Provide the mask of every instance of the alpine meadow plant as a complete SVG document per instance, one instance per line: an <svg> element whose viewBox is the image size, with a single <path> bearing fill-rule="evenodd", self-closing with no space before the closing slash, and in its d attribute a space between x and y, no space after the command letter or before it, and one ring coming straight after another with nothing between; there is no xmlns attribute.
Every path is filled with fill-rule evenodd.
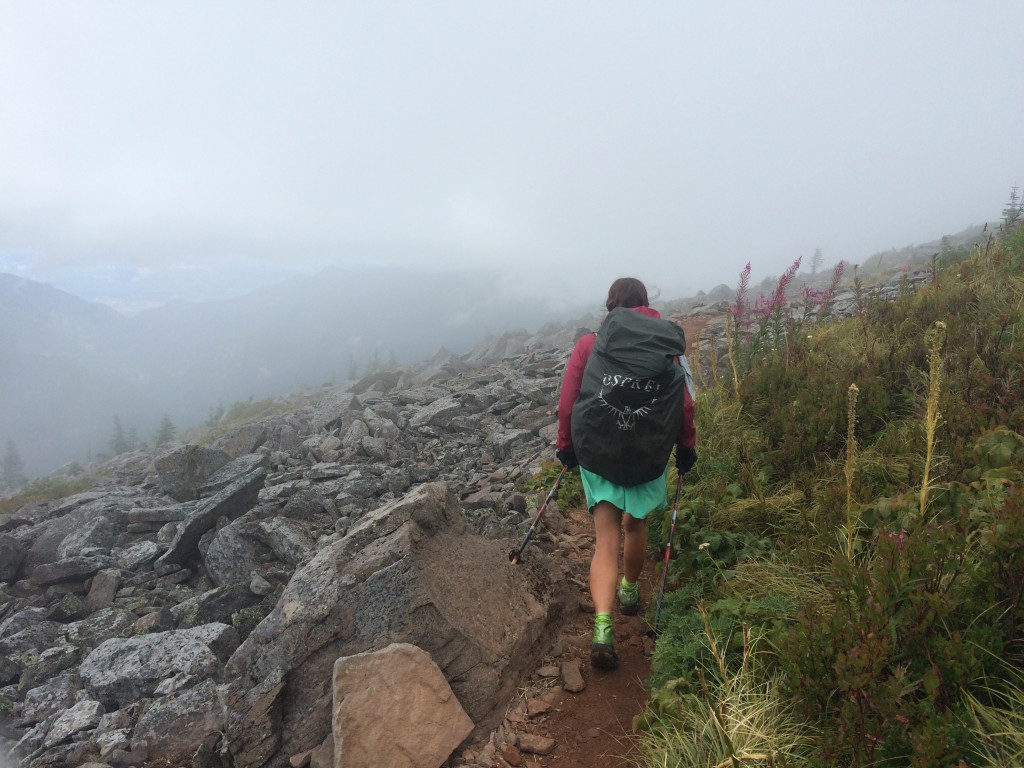
<svg viewBox="0 0 1024 768"><path fill-rule="evenodd" d="M652 695L643 720L644 764L742 768L767 765L941 767L1019 763L1023 683L1008 670L1024 667L1024 331L1024 228L969 250L950 249L927 284L905 279L904 290L887 291L863 270L833 270L833 283L853 279L853 318L834 318L828 292L802 291L802 308L777 299L793 288L792 281L757 301L748 299L749 269L744 270L729 321L733 382L707 386L696 396L700 462L687 479L651 677ZM777 695L806 749L773 755L766 742L741 746L722 714L722 703L744 673L755 690ZM800 333L803 322L822 320L812 333ZM757 638L755 655L747 656L747 637ZM877 282L899 283L898 270Z"/></svg>
<svg viewBox="0 0 1024 768"><path fill-rule="evenodd" d="M727 347L731 369L734 394L738 400L740 395L739 377L736 360L736 347L734 343L733 319L732 308L727 308L726 313L725 336L726 334Z"/></svg>
<svg viewBox="0 0 1024 768"><path fill-rule="evenodd" d="M853 556L855 530L856 524L853 511L853 481L856 463L856 439L855 435L857 395L859 391L854 382L848 389L848 415L846 457L844 472L846 483L846 550L847 558L852 560Z"/></svg>
<svg viewBox="0 0 1024 768"><path fill-rule="evenodd" d="M945 339L946 325L943 321L936 321L926 338L926 344L929 350L929 385L925 417L926 443L925 461L920 496L920 514L924 516L927 502L928 486L933 457L935 432L940 416L938 408L942 369L941 349Z"/></svg>
<svg viewBox="0 0 1024 768"><path fill-rule="evenodd" d="M744 633L738 663L730 666L721 638L717 637L706 612L701 608L699 613L703 621L701 640L706 651L703 664L696 669L697 689L690 693L680 693L677 685L672 682L653 694L646 711L634 724L640 732L639 750L643 756L643 765L679 768L726 768L746 766L803 766L813 743L810 729L794 717L792 704L780 695L779 676L763 668L758 648L763 639L749 632Z"/></svg>

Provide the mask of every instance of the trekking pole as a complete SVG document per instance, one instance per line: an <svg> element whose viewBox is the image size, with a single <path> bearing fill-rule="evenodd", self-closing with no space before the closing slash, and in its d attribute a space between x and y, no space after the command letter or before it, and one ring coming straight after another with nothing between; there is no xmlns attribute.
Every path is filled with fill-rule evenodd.
<svg viewBox="0 0 1024 768"><path fill-rule="evenodd" d="M677 478L677 483L672 511L670 527L664 559L663 570L656 605L655 615L651 634L656 636L660 611L666 585L671 556L671 552L677 516L682 480L684 476L680 475Z"/></svg>
<svg viewBox="0 0 1024 768"><path fill-rule="evenodd" d="M535 530L550 501L554 498L560 484L568 469L567 466L563 468L542 505L539 510L519 547L509 553L509 559L512 564L519 564L522 553L527 545Z"/></svg>

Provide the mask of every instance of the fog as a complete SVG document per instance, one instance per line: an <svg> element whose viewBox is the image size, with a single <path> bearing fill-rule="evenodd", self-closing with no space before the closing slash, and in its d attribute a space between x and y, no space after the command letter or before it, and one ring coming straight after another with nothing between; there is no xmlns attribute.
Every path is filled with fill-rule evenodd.
<svg viewBox="0 0 1024 768"><path fill-rule="evenodd" d="M514 290L586 301L625 269L674 293L731 281L748 259L760 275L779 274L795 257L820 247L829 261L852 261L996 218L1011 185L1022 181L1024 96L1018 32L1024 25L1024 5L1018 2L716 3L480 3L54 2L0 3L0 193L2 270L74 289L94 270L151 284L164 274L180 298L205 298L204 269L231 287L216 265L222 261L236 272L313 271L327 264L496 265ZM193 294L179 279L193 270Z"/></svg>
<svg viewBox="0 0 1024 768"><path fill-rule="evenodd" d="M514 308L465 323L480 334L554 315L596 309L613 277L635 274L668 298L732 283L749 260L755 284L820 248L826 264L853 261L998 219L1012 185L1024 183L1024 84L1020 75L1021 2L710 3L510 2L478 3L61 2L0 0L0 272L47 284L139 320L168 303L237 300L287 280L314 281L327 269L346 270L350 284L383 268L396 275L464 275L473 294L452 301ZM408 296L368 279L363 291L409 327L423 326ZM44 410L29 388L1 414ZM10 392L15 358L0 345L0 379ZM298 325L266 340L269 348L294 338ZM32 349L36 367L54 363L51 350ZM442 342L441 335L415 344L428 357ZM373 327L333 331L366 341ZM221 395L212 391L193 394L205 409ZM88 342L99 351L114 344L101 334ZM0 444L14 430L0 422Z"/></svg>

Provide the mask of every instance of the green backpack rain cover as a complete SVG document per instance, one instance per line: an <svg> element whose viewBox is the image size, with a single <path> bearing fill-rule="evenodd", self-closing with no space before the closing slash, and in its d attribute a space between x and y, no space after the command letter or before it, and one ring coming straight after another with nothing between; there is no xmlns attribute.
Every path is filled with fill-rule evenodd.
<svg viewBox="0 0 1024 768"><path fill-rule="evenodd" d="M597 334L594 346L583 373L580 392L572 410L571 430L574 453L582 467L618 485L630 487L655 479L664 472L682 423L686 374L675 358L684 356L686 345L683 330L670 321L646 316L627 308L616 308L609 313Z"/></svg>

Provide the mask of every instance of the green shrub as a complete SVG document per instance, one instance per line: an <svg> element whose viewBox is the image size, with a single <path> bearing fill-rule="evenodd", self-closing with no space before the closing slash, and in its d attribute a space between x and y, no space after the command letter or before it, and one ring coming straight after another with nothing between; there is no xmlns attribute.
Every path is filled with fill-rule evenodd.
<svg viewBox="0 0 1024 768"><path fill-rule="evenodd" d="M50 501L77 494L91 487L94 483L94 479L88 478L71 480L62 478L41 478L30 483L22 488L17 495L7 499L0 499L0 514L11 512L26 504Z"/></svg>
<svg viewBox="0 0 1024 768"><path fill-rule="evenodd" d="M564 508L585 506L585 499L578 467L568 471L562 479L555 497L556 501ZM562 466L558 461L542 463L541 469L524 483L524 489L530 491L542 491L545 495L550 492L562 470Z"/></svg>

